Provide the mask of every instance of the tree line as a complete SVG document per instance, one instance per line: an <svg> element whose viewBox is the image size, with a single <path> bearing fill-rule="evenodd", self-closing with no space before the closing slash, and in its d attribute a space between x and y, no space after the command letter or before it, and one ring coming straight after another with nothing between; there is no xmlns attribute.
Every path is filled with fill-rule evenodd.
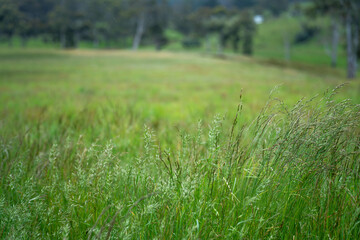
<svg viewBox="0 0 360 240"><path fill-rule="evenodd" d="M253 40L256 30L256 26L253 20L254 14L261 14L266 11L275 17L288 10L290 4L301 2L309 2L313 3L306 10L308 17L313 18L324 15L330 16L333 22L332 53L332 65L336 67L337 57L337 51L340 35L339 29L343 26L345 32L348 66L348 78L354 78L356 74L357 62L359 55L359 24L360 0L354 0L230 0L91 0L0 0L0 38L7 40L10 46L14 36L19 36L24 47L30 38L39 37L44 41L56 42L63 48L76 48L81 41L91 42L96 49L102 43L109 47L112 42L116 42L125 48L132 47L135 51L141 44L152 45L159 50L167 44L168 40L165 33L167 29L174 29L184 35L183 46L189 48L199 46L201 42L205 42L205 46L209 46L210 36L216 35L218 39L218 52L222 53L225 46L231 46L235 52L241 51L245 54L251 55L253 51Z"/></svg>
<svg viewBox="0 0 360 240"><path fill-rule="evenodd" d="M92 41L94 46L98 46L100 41L107 43L111 41L124 41L124 46L129 43L124 40L132 39L132 45L134 49L138 48L142 41L152 42L159 49L168 42L163 33L170 25L183 34L195 36L205 32L219 32L223 42L231 38L235 44L239 37L234 32L244 25L243 35L250 36L253 29L250 12L245 10L250 8L263 9L270 9L275 15L286 9L289 0L202 0L195 1L189 0L0 0L0 37L8 39L10 46L12 37L16 35L21 37L24 46L29 38L40 36L45 40L59 42L62 48L76 47L81 40ZM245 37L246 44L250 45L250 37ZM210 23L205 22L210 18ZM278 4L281 1L285 4Z"/></svg>

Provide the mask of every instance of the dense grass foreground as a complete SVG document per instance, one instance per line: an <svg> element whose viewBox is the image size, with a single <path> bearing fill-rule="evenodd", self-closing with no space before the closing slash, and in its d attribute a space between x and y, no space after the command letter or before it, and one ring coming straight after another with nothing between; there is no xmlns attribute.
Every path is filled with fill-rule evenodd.
<svg viewBox="0 0 360 240"><path fill-rule="evenodd" d="M96 142L90 145L83 142L81 137L75 142L69 139L55 143L50 149L40 149L35 141L42 141L41 136L35 135L40 131L30 130L15 137L1 136L0 236L4 239L210 239L356 239L360 234L360 178L359 141L360 107L346 100L341 102L331 100L334 92L330 92L321 97L306 101L299 101L292 109L287 109L282 102L271 99L254 122L238 124L241 115L241 105L230 130L222 128L222 118L216 116L209 128L199 122L197 131L180 132L178 141L174 139L170 150L163 147L151 129L145 127L143 150L138 152L121 152L111 140L105 145ZM131 163L122 159L132 159Z"/></svg>

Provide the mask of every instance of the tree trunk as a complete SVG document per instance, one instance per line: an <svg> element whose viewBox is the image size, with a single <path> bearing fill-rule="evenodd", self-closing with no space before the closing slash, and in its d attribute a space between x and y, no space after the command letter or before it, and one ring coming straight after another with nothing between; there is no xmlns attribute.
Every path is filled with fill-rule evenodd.
<svg viewBox="0 0 360 240"><path fill-rule="evenodd" d="M354 46L355 41L354 40L354 36L353 29L352 16L350 10L348 10L346 14L346 32L347 52L347 75L348 79L354 79L356 76L356 56Z"/></svg>
<svg viewBox="0 0 360 240"><path fill-rule="evenodd" d="M340 36L339 31L339 25L336 18L334 16L332 19L332 43L331 60L331 66L336 69L337 63L338 48Z"/></svg>
<svg viewBox="0 0 360 240"><path fill-rule="evenodd" d="M137 25L136 33L134 37L133 44L132 50L133 49L135 51L139 48L144 31L145 27L145 13L143 12L141 13L140 13Z"/></svg>

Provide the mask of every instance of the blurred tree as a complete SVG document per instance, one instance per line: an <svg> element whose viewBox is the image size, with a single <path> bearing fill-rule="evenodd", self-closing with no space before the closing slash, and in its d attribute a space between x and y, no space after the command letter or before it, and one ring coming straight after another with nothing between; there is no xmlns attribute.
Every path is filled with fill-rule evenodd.
<svg viewBox="0 0 360 240"><path fill-rule="evenodd" d="M320 16L322 16L325 14L329 15L331 18L331 32L332 30L331 39L331 54L330 52L331 60L331 65L334 69L337 65L338 48L340 39L340 28L339 24L341 17L342 13L341 9L340 2L334 1L332 2L320 0L316 0L312 6L307 9L306 10L307 15L313 18ZM330 3L331 5L328 4Z"/></svg>
<svg viewBox="0 0 360 240"><path fill-rule="evenodd" d="M196 6L201 7L208 7L213 8L219 5L219 4L218 0L198 0Z"/></svg>
<svg viewBox="0 0 360 240"><path fill-rule="evenodd" d="M136 31L133 41L133 50L137 50L139 48L141 41L143 35L145 30L146 13L145 11L141 11L138 16Z"/></svg>
<svg viewBox="0 0 360 240"><path fill-rule="evenodd" d="M225 46L230 41L234 51L237 52L239 43L242 41L242 49L244 54L251 55L253 51L253 39L256 28L251 12L247 10L242 11L234 10L229 10L222 6L219 6L215 8L202 8L192 14L190 17L194 33L198 36L208 38L208 34L216 34L218 37L218 54L222 54Z"/></svg>
<svg viewBox="0 0 360 240"><path fill-rule="evenodd" d="M133 44L132 49L136 51L139 47L145 31L145 26L151 6L151 0L133 0L130 5L129 8L130 13L131 11L131 15L135 16L136 20L136 29L135 34L133 40Z"/></svg>
<svg viewBox="0 0 360 240"><path fill-rule="evenodd" d="M214 33L218 35L218 54L222 54L226 43L229 38L229 34L227 34L226 28L228 17L228 12L225 7L219 6L213 9L212 8L210 18L206 19L204 23L206 31L209 33Z"/></svg>
<svg viewBox="0 0 360 240"><path fill-rule="evenodd" d="M241 10L241 9L245 9L253 7L258 4L256 1L257 0L240 0L242 1L237 0L233 0L231 6L237 7L237 8Z"/></svg>
<svg viewBox="0 0 360 240"><path fill-rule="evenodd" d="M344 13L345 24L346 34L347 58L347 76L350 80L356 77L357 69L357 53L359 46L359 31L360 15L359 17L360 11L360 2L357 0L339 0Z"/></svg>
<svg viewBox="0 0 360 240"><path fill-rule="evenodd" d="M165 35L165 31L168 26L168 21L169 17L168 15L170 12L167 0L153 0L152 6L150 13L151 18L150 25L150 34L154 40L156 49L159 50L164 46L166 45L168 41Z"/></svg>
<svg viewBox="0 0 360 240"><path fill-rule="evenodd" d="M289 6L289 0L256 0L258 7L261 11L269 11L275 16L279 16L279 15L287 10Z"/></svg>
<svg viewBox="0 0 360 240"><path fill-rule="evenodd" d="M360 5L360 1L356 0L313 0L314 5L309 10L309 14L312 15L327 14L332 18L333 22L333 45L332 64L335 65L336 63L336 51L338 43L338 32L337 19L342 19L345 28L346 36L347 62L347 77L351 79L356 77L357 67L357 53L359 46L359 39Z"/></svg>
<svg viewBox="0 0 360 240"><path fill-rule="evenodd" d="M205 39L206 43L206 51L210 52L209 32L206 23L211 16L212 14L212 9L207 7L203 7L205 8L201 8L196 11L192 12L187 18L190 24L190 28L191 36L190 40L188 39L187 41L196 43L196 39L202 38L200 39Z"/></svg>
<svg viewBox="0 0 360 240"><path fill-rule="evenodd" d="M87 13L87 24L89 25L90 31L88 34L90 39L92 39L93 45L93 47L98 48L99 46L100 40L103 40L109 29L109 25L105 22L104 13L106 6L105 7L105 2L101 0L88 0Z"/></svg>
<svg viewBox="0 0 360 240"><path fill-rule="evenodd" d="M55 7L50 14L50 23L54 31L55 36L58 36L60 40L60 44L61 48L68 48L77 47L79 41L82 28L85 21L85 0L84 2L77 0L61 0Z"/></svg>
<svg viewBox="0 0 360 240"><path fill-rule="evenodd" d="M12 46L12 38L15 33L19 29L20 25L21 14L15 1L9 0L0 0L0 36L2 35L6 38L8 39L9 46Z"/></svg>
<svg viewBox="0 0 360 240"><path fill-rule="evenodd" d="M110 47L110 40L118 40L124 35L128 36L132 31L132 25L130 25L128 20L130 17L128 10L129 5L126 1L118 0L103 0L103 5L101 23L103 27L100 30L102 34L103 39L107 47Z"/></svg>
<svg viewBox="0 0 360 240"><path fill-rule="evenodd" d="M178 1L173 3L171 6L172 10L172 14L171 14L169 19L173 25L176 30L188 36L191 32L191 21L189 17L194 10L194 2L191 0L181 0L183 1Z"/></svg>
<svg viewBox="0 0 360 240"><path fill-rule="evenodd" d="M1 30L1 35L9 39L15 34L20 35L25 46L27 38L40 36L45 33L50 36L64 48L77 47L81 40L92 41L94 47L98 47L100 43L104 43L109 48L114 41L118 44L121 40L124 46L129 46L132 38L132 46L136 51L144 37L146 43L153 42L158 50L167 42L165 31L170 28L175 29L185 35L183 39L189 40L190 46L198 46L203 38L208 39L212 36L218 36L219 47L217 51L222 52L225 45L230 43L235 52L241 42L243 51L247 54L252 54L252 36L255 32L251 14L239 13L239 9L245 10L261 3L264 8L274 9L275 12L286 5L275 6L274 0L200 0L196 1L188 0L0 0Z"/></svg>
<svg viewBox="0 0 360 240"><path fill-rule="evenodd" d="M243 31L242 29L243 47L243 53L246 55L252 55L253 51L253 41L254 35L256 31L256 27L253 19L253 15L248 11L244 11L241 15L241 24Z"/></svg>
<svg viewBox="0 0 360 240"><path fill-rule="evenodd" d="M28 38L31 37L46 33L49 29L48 28L48 13L52 10L54 6L54 2L50 0L17 0L18 9L20 13L20 17L18 33L22 39L22 45L25 46Z"/></svg>
<svg viewBox="0 0 360 240"><path fill-rule="evenodd" d="M153 40L155 44L156 49L159 50L168 42L164 34L168 23L169 14L170 9L167 0L136 0L131 2L130 9L131 13L136 19L136 28L135 35L133 39L133 50L137 50L140 45L141 41L145 34Z"/></svg>
<svg viewBox="0 0 360 240"><path fill-rule="evenodd" d="M202 37L208 33L206 23L212 15L213 11L211 8L203 7L205 8L201 8L196 11L191 13L188 17L191 26L191 30L193 34L199 37Z"/></svg>
<svg viewBox="0 0 360 240"><path fill-rule="evenodd" d="M225 29L226 35L226 39L231 41L231 44L234 52L238 52L239 45L241 38L241 31L243 26L242 19L240 14L236 12L237 13L233 16L229 17L226 24L226 31Z"/></svg>
<svg viewBox="0 0 360 240"><path fill-rule="evenodd" d="M234 7L233 1L231 0L218 0L219 5L220 5L228 9L232 8L233 7Z"/></svg>

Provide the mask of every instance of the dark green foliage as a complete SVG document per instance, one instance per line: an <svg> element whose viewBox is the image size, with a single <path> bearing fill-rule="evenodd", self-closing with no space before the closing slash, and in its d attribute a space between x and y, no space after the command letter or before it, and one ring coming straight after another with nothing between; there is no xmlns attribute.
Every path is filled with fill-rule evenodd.
<svg viewBox="0 0 360 240"><path fill-rule="evenodd" d="M264 10L272 11L276 15L281 14L288 6L287 2L246 0L242 1L228 0L208 0L200 1L178 0L41 0L0 0L0 38L10 40L14 36L21 38L25 47L27 40L42 39L52 40L64 48L74 48L79 46L112 47L112 43L126 47L142 44L154 45L158 49L164 47L168 41L165 36L165 32L170 29L180 32L186 38L192 38L201 41L206 41L213 36L209 35L217 35L220 48L232 47L236 53L239 48L240 44L245 45L247 55L251 52L253 30L248 30L249 23L241 23L242 12L260 13ZM146 24L138 24L143 17L144 17ZM293 3L302 1L289 1Z"/></svg>
<svg viewBox="0 0 360 240"><path fill-rule="evenodd" d="M182 44L184 48L189 48L187 49L193 48L197 48L201 46L201 42L199 40L193 39L186 39L182 41Z"/></svg>
<svg viewBox="0 0 360 240"><path fill-rule="evenodd" d="M244 0L240 1L235 0L231 1L233 2L233 6L238 7L236 8L242 9L252 7L255 5L256 5L256 0Z"/></svg>
<svg viewBox="0 0 360 240"><path fill-rule="evenodd" d="M200 2L196 4L199 6L208 7L212 8L217 6L219 5L218 0L201 0L197 2Z"/></svg>
<svg viewBox="0 0 360 240"><path fill-rule="evenodd" d="M319 32L319 28L315 26L309 26L308 24L304 24L303 23L301 32L298 33L295 37L295 43L297 44L304 43L314 38Z"/></svg>
<svg viewBox="0 0 360 240"><path fill-rule="evenodd" d="M148 15L148 21L149 29L148 33L154 40L156 50L161 50L161 48L165 46L168 42L168 41L165 35L165 31L167 26L168 18L167 11L169 11L165 0L161 0L163 1L153 1L150 3Z"/></svg>
<svg viewBox="0 0 360 240"><path fill-rule="evenodd" d="M190 23L191 28L191 32L194 36L199 37L206 35L208 31L207 26L208 23L206 23L210 18L212 15L212 9L210 8L202 8L197 11L189 15L188 18L191 24Z"/></svg>
<svg viewBox="0 0 360 240"><path fill-rule="evenodd" d="M5 36L9 39L9 43L11 43L11 39L12 37L16 32L20 25L19 26L19 21L21 14L18 10L18 9L16 5L13 1L9 0L1 0L0 3L0 34Z"/></svg>
<svg viewBox="0 0 360 240"><path fill-rule="evenodd" d="M256 27L254 22L252 13L249 11L230 11L223 7L217 7L212 9L208 8L204 8L200 9L196 12L190 16L193 28L192 29L194 36L202 36L212 34L217 34L219 39L219 44L222 50L230 41L232 47L235 52L237 52L239 43L242 41L243 51L244 54L251 55L253 51L253 41L254 35L256 31Z"/></svg>
<svg viewBox="0 0 360 240"><path fill-rule="evenodd" d="M105 46L110 48L110 42L131 42L138 32L136 43L154 44L158 50L168 42L164 33L166 29L172 28L191 38L203 38L213 33L217 34L222 49L229 41L236 52L241 38L239 21L236 20L229 24L229 21L245 9L259 7L259 3L253 0L240 1L228 0L213 0L195 1L183 0L179 1L157 0L28 0L0 0L0 30L1 36L11 40L14 35L21 37L24 47L29 38L51 39L59 43L62 48L75 48L83 41L92 42L94 47ZM139 28L137 24L144 14L146 23ZM247 45L251 46L249 39L244 39ZM140 41L144 35L144 41Z"/></svg>
<svg viewBox="0 0 360 240"><path fill-rule="evenodd" d="M253 51L253 41L254 35L256 30L254 21L253 20L252 15L248 12L244 12L241 16L242 33L243 43L243 53L247 55L252 55Z"/></svg>
<svg viewBox="0 0 360 240"><path fill-rule="evenodd" d="M154 23L149 29L149 33L154 39L156 50L161 50L162 47L166 45L168 41L166 37L164 35L164 28L158 23Z"/></svg>
<svg viewBox="0 0 360 240"><path fill-rule="evenodd" d="M276 16L280 16L279 15L287 10L289 6L289 0L257 0L260 10L264 11L265 10L269 11Z"/></svg>
<svg viewBox="0 0 360 240"><path fill-rule="evenodd" d="M48 19L48 15L53 9L55 5L55 2L51 0L22 0L18 2L18 9L21 14L20 23L21 21L21 28L18 33L23 37L27 38L28 37L36 36L40 34L43 34L49 31Z"/></svg>

